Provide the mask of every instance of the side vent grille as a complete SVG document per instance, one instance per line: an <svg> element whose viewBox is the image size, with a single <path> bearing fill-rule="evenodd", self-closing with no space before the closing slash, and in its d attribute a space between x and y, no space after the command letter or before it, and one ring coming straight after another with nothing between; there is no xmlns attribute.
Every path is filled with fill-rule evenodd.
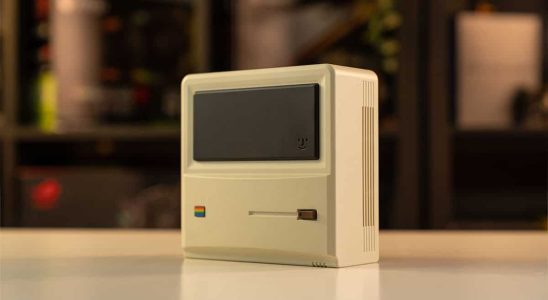
<svg viewBox="0 0 548 300"><path fill-rule="evenodd" d="M326 263L322 262L318 262L314 261L313 263L312 261L312 265L313 267L317 267L326 268L327 267Z"/></svg>
<svg viewBox="0 0 548 300"><path fill-rule="evenodd" d="M362 132L363 140L362 147L363 151L362 171L362 175L364 179L362 186L363 200L363 216L364 238L364 253L376 250L375 224L374 220L375 212L374 202L375 184L374 170L375 168L375 152L376 146L373 138L375 133L375 123L374 92L375 94L373 82L364 82L364 100L362 110Z"/></svg>

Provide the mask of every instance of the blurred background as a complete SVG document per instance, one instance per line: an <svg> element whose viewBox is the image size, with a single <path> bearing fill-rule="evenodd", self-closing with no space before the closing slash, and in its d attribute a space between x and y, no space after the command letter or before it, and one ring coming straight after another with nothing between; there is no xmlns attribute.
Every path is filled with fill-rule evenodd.
<svg viewBox="0 0 548 300"><path fill-rule="evenodd" d="M544 0L450 0L446 1L362 0L45 0L0 0L0 130L1 224L5 227L80 227L177 228L180 223L180 142L180 79L188 73L323 63L330 63L374 70L380 77L380 216L382 229L547 229L548 191L548 2Z"/></svg>

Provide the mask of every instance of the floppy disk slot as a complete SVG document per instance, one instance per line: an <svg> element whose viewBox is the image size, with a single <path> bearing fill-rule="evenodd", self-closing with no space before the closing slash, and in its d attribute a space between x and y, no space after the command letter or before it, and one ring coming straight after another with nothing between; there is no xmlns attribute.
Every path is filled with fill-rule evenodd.
<svg viewBox="0 0 548 300"><path fill-rule="evenodd" d="M297 212L288 212L270 211L249 211L249 216L260 217L287 217L296 218L297 216Z"/></svg>
<svg viewBox="0 0 548 300"><path fill-rule="evenodd" d="M297 211L293 212L271 211L248 211L249 216L258 217L284 217L295 218L299 220L317 220L317 211L314 209L298 209Z"/></svg>

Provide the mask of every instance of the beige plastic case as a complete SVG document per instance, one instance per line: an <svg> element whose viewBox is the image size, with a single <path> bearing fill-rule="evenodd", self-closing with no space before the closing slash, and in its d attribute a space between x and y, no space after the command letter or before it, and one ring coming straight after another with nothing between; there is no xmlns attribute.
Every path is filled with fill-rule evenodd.
<svg viewBox="0 0 548 300"><path fill-rule="evenodd" d="M315 65L187 75L182 82L182 166L182 245L187 258L213 259L303 265L325 267L340 267L375 262L379 259L378 228L378 83L376 75L371 71L325 64ZM320 123L320 160L294 161L233 161L201 162L193 160L193 95L200 91L290 85L319 83ZM297 220L297 209L316 209L317 220ZM194 216L194 206L206 206L206 215L203 219Z"/></svg>

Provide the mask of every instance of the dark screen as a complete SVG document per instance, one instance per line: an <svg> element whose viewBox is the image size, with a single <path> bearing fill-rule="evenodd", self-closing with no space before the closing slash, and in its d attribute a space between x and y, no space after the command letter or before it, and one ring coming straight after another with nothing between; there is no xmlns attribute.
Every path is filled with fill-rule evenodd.
<svg viewBox="0 0 548 300"><path fill-rule="evenodd" d="M256 88L222 90L197 92L194 97L194 159L198 161L219 161L314 160L319 159L319 84L304 84L299 85Z"/></svg>

